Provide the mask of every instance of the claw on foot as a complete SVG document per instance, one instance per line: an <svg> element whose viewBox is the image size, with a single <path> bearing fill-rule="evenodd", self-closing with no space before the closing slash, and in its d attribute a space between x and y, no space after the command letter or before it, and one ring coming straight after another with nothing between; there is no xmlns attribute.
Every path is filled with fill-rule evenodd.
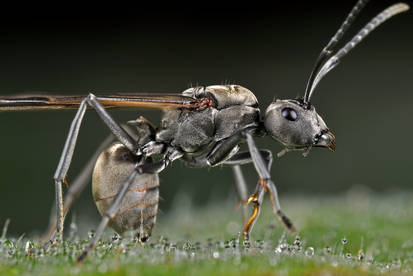
<svg viewBox="0 0 413 276"><path fill-rule="evenodd" d="M258 198L256 194L252 194L252 196L251 194L245 203L245 206L249 205L251 202L259 200L258 199Z"/></svg>
<svg viewBox="0 0 413 276"><path fill-rule="evenodd" d="M253 226L256 220L259 213L259 208L260 208L258 203L256 202L254 205L254 207L253 212L246 225L244 229L244 239L248 240L249 238L249 233L250 233Z"/></svg>
<svg viewBox="0 0 413 276"><path fill-rule="evenodd" d="M280 218L280 220L286 227L291 233L295 233L296 231L296 230L292 223L290 219L284 215L281 211L279 211L275 214Z"/></svg>

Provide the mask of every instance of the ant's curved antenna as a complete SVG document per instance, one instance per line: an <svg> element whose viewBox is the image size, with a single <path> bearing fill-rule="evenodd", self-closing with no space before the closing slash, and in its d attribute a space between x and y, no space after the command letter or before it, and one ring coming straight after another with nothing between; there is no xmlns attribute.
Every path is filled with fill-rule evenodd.
<svg viewBox="0 0 413 276"><path fill-rule="evenodd" d="M339 29L329 42L326 47L324 47L318 58L308 81L303 99L304 103L309 103L314 90L322 78L330 71L339 64L341 58L342 58L360 42L372 31L388 19L397 14L409 10L409 5L402 3L394 4L383 11L376 16L367 24L343 47L338 51L335 55L331 56L334 48L346 31L350 26L363 7L367 4L368 0L359 0L347 17Z"/></svg>
<svg viewBox="0 0 413 276"><path fill-rule="evenodd" d="M330 40L327 45L323 48L318 58L317 59L309 78L307 84L304 97L304 102L309 102L309 92L315 77L323 63L330 57L333 52L334 48L341 39L347 30L367 3L370 1L368 0L359 0L348 15L340 27L335 34Z"/></svg>

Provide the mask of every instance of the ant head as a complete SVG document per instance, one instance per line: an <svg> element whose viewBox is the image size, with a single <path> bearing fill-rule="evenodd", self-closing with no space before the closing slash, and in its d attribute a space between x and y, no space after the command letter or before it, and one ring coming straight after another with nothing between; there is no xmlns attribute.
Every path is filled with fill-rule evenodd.
<svg viewBox="0 0 413 276"><path fill-rule="evenodd" d="M272 137L283 144L289 149L309 149L314 146L326 147L333 151L335 150L335 137L328 129L323 119L319 116L310 102L315 89L321 80L333 69L338 65L344 56L348 54L351 50L371 32L381 24L393 16L409 9L409 5L402 3L394 4L383 11L375 17L364 27L347 43L338 51L335 50L336 46L359 13L368 1L359 0L356 4L343 23L329 42L322 50L318 57L308 80L305 93L302 99L294 100L279 100L274 102L267 108L264 119L265 127Z"/></svg>
<svg viewBox="0 0 413 276"><path fill-rule="evenodd" d="M300 98L299 100L277 100L270 104L265 113L264 120L264 124L266 129L274 139L281 143L289 149L309 149L312 147L326 147L333 151L335 150L336 145L334 136L329 130L323 119L318 114L315 109L311 104L303 102Z"/></svg>

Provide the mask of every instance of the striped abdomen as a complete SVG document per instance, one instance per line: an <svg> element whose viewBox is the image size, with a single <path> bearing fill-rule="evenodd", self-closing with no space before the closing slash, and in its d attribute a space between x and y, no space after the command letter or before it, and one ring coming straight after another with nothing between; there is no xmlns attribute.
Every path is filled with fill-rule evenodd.
<svg viewBox="0 0 413 276"><path fill-rule="evenodd" d="M157 174L138 174L122 202L116 217L110 221L110 226L116 231L120 233L133 230L141 237L149 236L156 221L156 216L158 211L159 191L159 179ZM116 196L120 188L135 167L136 158L129 150L119 143L114 143L107 149L101 153L96 163L92 180L92 189L94 200L101 215L103 215Z"/></svg>

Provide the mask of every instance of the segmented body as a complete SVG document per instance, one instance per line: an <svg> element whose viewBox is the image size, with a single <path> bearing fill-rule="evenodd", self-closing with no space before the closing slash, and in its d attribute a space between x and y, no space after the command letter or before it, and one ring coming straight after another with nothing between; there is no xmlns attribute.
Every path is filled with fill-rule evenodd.
<svg viewBox="0 0 413 276"><path fill-rule="evenodd" d="M258 102L255 96L250 90L238 85L214 85L214 86L190 88L183 92L183 95L199 99L208 98L213 102L212 106L203 110L188 110L182 109L166 110L161 121L161 125L156 134L156 142L167 143L174 147L178 148L185 153L184 160L189 160L194 156L204 154L208 154L216 143L230 137L248 125L259 122L260 111L258 108ZM237 153L235 149L231 154Z"/></svg>
<svg viewBox="0 0 413 276"><path fill-rule="evenodd" d="M140 237L149 236L156 221L156 216L158 211L159 191L159 179L157 174L138 174L125 196L120 206L118 213L110 222L110 226L117 232L122 233L126 231L137 230ZM126 147L119 143L115 143L106 150L102 152L98 159L93 173L92 184L93 197L99 212L103 215L106 210L110 205L117 194L121 186L135 166L137 159Z"/></svg>
<svg viewBox="0 0 413 276"><path fill-rule="evenodd" d="M150 122L142 117L130 124L137 126L137 133L138 137L137 144L142 147L146 145L156 143L162 150L156 154L164 155L166 151L172 149L183 153L182 159L190 166L207 166L216 165L226 160L238 151L238 145L234 145L227 153L220 157L212 164L207 161L209 156L219 142L231 137L236 133L243 130L245 126L259 122L259 112L257 99L253 93L246 88L236 85L220 85L215 86L191 88L183 92L181 95L211 102L210 106L200 109L167 109L162 118L160 127L156 130ZM149 236L156 221L156 215L158 210L159 192L159 181L158 174L138 174L133 185L129 189L121 204L119 211L115 217L111 219L110 224L113 229L120 233L127 231L134 230L140 235L144 234ZM103 215L108 208L124 182L139 161L152 162L150 158L135 155L120 143L115 143L102 153L98 159L94 170L92 184L93 196L99 212Z"/></svg>

